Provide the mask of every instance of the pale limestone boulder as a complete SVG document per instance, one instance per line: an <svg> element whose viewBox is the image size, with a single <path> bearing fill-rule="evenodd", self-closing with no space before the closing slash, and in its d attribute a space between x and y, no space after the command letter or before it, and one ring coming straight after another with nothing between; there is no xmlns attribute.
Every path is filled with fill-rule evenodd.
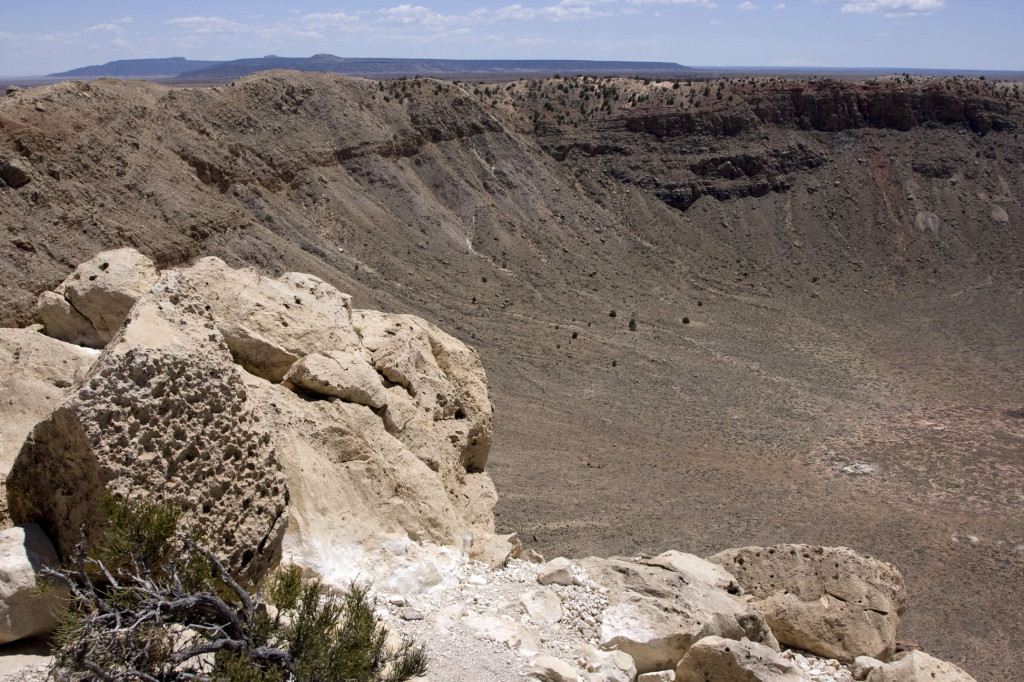
<svg viewBox="0 0 1024 682"><path fill-rule="evenodd" d="M873 669L886 665L883 662L869 656L857 656L854 660L851 669L854 679L860 681L865 680L867 676Z"/></svg>
<svg viewBox="0 0 1024 682"><path fill-rule="evenodd" d="M411 539L462 547L466 536L473 536L473 527L461 504L465 501L460 494L450 494L440 476L387 431L382 419L366 406L334 399L311 401L280 385L246 373L245 382L250 397L259 407L271 442L279 456L289 483L291 517L286 544L295 561L354 543L373 549L389 534L408 535Z"/></svg>
<svg viewBox="0 0 1024 682"><path fill-rule="evenodd" d="M604 612L600 633L601 649L620 650L632 656L639 673L673 669L695 642L707 636L716 635L737 640L745 637L775 649L778 645L761 613L750 607L744 599L719 588L716 572L711 569L690 572L689 578L665 566L672 566L671 557L659 557L652 560L631 560L589 558L578 562L593 582L608 589L607 598L610 606ZM700 575L715 576L709 581L701 580Z"/></svg>
<svg viewBox="0 0 1024 682"><path fill-rule="evenodd" d="M575 661L589 673L586 678L588 682L633 682L637 675L635 664L630 656L620 651L604 652L588 644L573 650Z"/></svg>
<svg viewBox="0 0 1024 682"><path fill-rule="evenodd" d="M813 547L804 545L779 545L774 547L754 547L726 550L708 559L732 573L742 588L753 597L752 605L764 614L773 633L783 645L806 650L824 657L850 662L857 656L866 655L885 661L893 656L899 618L906 609L906 593L901 573L890 564L860 555L848 548Z"/></svg>
<svg viewBox="0 0 1024 682"><path fill-rule="evenodd" d="M553 625L561 620L563 614L560 596L549 588L539 588L520 595L519 600L527 614L533 622L539 625Z"/></svg>
<svg viewBox="0 0 1024 682"><path fill-rule="evenodd" d="M0 477L5 477L28 435L36 423L48 416L70 391L73 385L83 377L99 355L98 351L66 343L49 337L32 328L20 329L0 329Z"/></svg>
<svg viewBox="0 0 1024 682"><path fill-rule="evenodd" d="M100 348L108 343L121 326L133 304L157 281L158 275L155 266L150 260L131 247L100 253L82 264L52 292L44 292L37 302L37 312L44 325L48 335L78 345Z"/></svg>
<svg viewBox="0 0 1024 682"><path fill-rule="evenodd" d="M82 346L91 347L102 347L91 322L75 309L71 305L63 295L54 291L44 291L38 297L36 303L36 314L43 324L46 335L55 339Z"/></svg>
<svg viewBox="0 0 1024 682"><path fill-rule="evenodd" d="M345 401L361 404L375 409L380 408L387 404L387 394L380 376L359 352L351 351L325 351L308 355L296 362L284 377L284 381L301 390L320 395L339 398Z"/></svg>
<svg viewBox="0 0 1024 682"><path fill-rule="evenodd" d="M519 557L522 550L522 545L516 533L505 535L477 534L473 539L469 554L471 559L487 564L492 570L502 568L511 560Z"/></svg>
<svg viewBox="0 0 1024 682"><path fill-rule="evenodd" d="M371 355L373 366L391 382L404 388L419 407L431 415L437 430L454 444L459 452L462 467L467 471L482 471L485 467L492 436L492 408L488 397L485 373L475 350L420 318L359 310L353 314L353 323L360 331L363 346Z"/></svg>
<svg viewBox="0 0 1024 682"><path fill-rule="evenodd" d="M921 651L912 651L896 661L871 669L866 678L867 682L974 682L974 678L953 664L935 658Z"/></svg>
<svg viewBox="0 0 1024 682"><path fill-rule="evenodd" d="M45 567L54 568L59 567L59 561L53 545L39 526L31 523L0 531L0 644L51 632L56 628L62 601L66 596L66 590L54 587L43 590L38 573Z"/></svg>
<svg viewBox="0 0 1024 682"><path fill-rule="evenodd" d="M671 670L666 670L642 674L637 677L636 682L675 682L675 672Z"/></svg>
<svg viewBox="0 0 1024 682"><path fill-rule="evenodd" d="M565 586L582 584L580 580L572 571L572 562L564 557L558 557L548 562L541 567L538 572L537 577L538 582L543 585L557 584Z"/></svg>
<svg viewBox="0 0 1024 682"><path fill-rule="evenodd" d="M776 650L748 640L739 641L713 636L701 639L692 646L676 667L674 679L678 682L704 682L711 679L717 682L809 682L810 678L794 664L786 660Z"/></svg>
<svg viewBox="0 0 1024 682"><path fill-rule="evenodd" d="M575 682L579 680L578 669L560 659L550 656L539 656L531 662L531 666L527 672L532 677L547 682Z"/></svg>
<svg viewBox="0 0 1024 682"><path fill-rule="evenodd" d="M251 268L232 269L217 257L205 257L181 271L180 290L203 300L236 360L245 370L274 382L280 382L295 362L311 353L357 348L360 342L352 327L350 297L315 276L289 272L276 279L263 275Z"/></svg>
<svg viewBox="0 0 1024 682"><path fill-rule="evenodd" d="M69 557L83 527L90 544L103 534L102 498L108 493L181 503L189 510L182 523L192 522L203 530L212 548L242 580L256 581L277 562L287 520L287 487L271 439L222 338L201 301L181 293L180 272L168 271L133 307L126 323L101 354L82 383L48 417L35 426L16 459L6 483L11 516L16 523L37 521L54 541L60 555Z"/></svg>
<svg viewBox="0 0 1024 682"><path fill-rule="evenodd" d="M534 655L541 649L540 632L537 628L519 623L508 616L502 616L496 617L474 613L470 613L464 620L465 625L478 636L487 639L502 643L512 649L518 650L522 655Z"/></svg>

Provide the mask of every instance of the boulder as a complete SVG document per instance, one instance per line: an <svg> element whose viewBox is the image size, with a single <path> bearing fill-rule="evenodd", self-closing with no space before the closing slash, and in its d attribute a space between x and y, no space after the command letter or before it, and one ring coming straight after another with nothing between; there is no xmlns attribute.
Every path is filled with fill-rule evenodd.
<svg viewBox="0 0 1024 682"><path fill-rule="evenodd" d="M579 680L578 670L563 660L550 656L538 656L532 663L527 672L532 677L547 682L575 682Z"/></svg>
<svg viewBox="0 0 1024 682"><path fill-rule="evenodd" d="M37 313L42 321L48 335L79 345L100 348L107 344L121 326L133 305L156 281L158 277L155 267L150 260L132 248L101 252L81 265L52 292L43 292L37 303Z"/></svg>
<svg viewBox="0 0 1024 682"><path fill-rule="evenodd" d="M600 632L600 647L606 650L620 650L632 656L639 673L673 669L695 642L707 636L716 635L737 640L745 637L774 649L778 646L761 613L753 609L740 597L720 588L720 575L715 569L701 566L699 557L681 557L673 553L648 560L637 560L588 558L579 562L594 583L607 589L608 608L604 612ZM673 565L690 566L689 572L684 575L673 569Z"/></svg>
<svg viewBox="0 0 1024 682"><path fill-rule="evenodd" d="M809 682L810 678L795 665L785 659L776 651L763 645L747 640L737 641L714 636L704 638L693 644L676 667L674 679L678 682L704 682L709 679L718 682Z"/></svg>
<svg viewBox="0 0 1024 682"><path fill-rule="evenodd" d="M573 651L578 663L590 673L587 677L588 682L633 682L636 677L636 668L632 658L628 655L620 651L614 651L606 652L589 645L585 645Z"/></svg>
<svg viewBox="0 0 1024 682"><path fill-rule="evenodd" d="M0 428L0 477L6 476L18 452L35 424L48 416L69 392L74 384L82 379L100 353L48 337L32 328L20 329L0 329Z"/></svg>
<svg viewBox="0 0 1024 682"><path fill-rule="evenodd" d="M353 320L362 337L362 345L370 352L373 366L391 382L403 388L419 407L431 416L439 433L454 444L460 454L462 468L468 472L482 471L485 467L490 447L492 430L491 424L492 408L487 393L486 376L475 350L421 319L407 315L396 315L361 310L354 313Z"/></svg>
<svg viewBox="0 0 1024 682"><path fill-rule="evenodd" d="M35 524L26 524L0 531L0 644L51 632L56 628L62 600L67 592L56 587L44 588L37 574L45 567L55 568L60 565L54 547L41 528Z"/></svg>
<svg viewBox="0 0 1024 682"><path fill-rule="evenodd" d="M531 620L538 625L552 625L561 620L563 614L560 596L549 588L539 588L520 595L519 600Z"/></svg>
<svg viewBox="0 0 1024 682"><path fill-rule="evenodd" d="M901 573L890 564L860 555L848 548L813 547L804 545L780 545L766 548L756 547L726 550L708 559L732 573L742 588L753 597L752 606L764 614L780 644L809 651L824 657L849 662L861 654L888 661L894 653L897 626L906 606L906 593Z"/></svg>
<svg viewBox="0 0 1024 682"><path fill-rule="evenodd" d="M0 157L0 181L13 188L19 188L32 181L33 173L31 166L26 161L15 158L4 159Z"/></svg>
<svg viewBox="0 0 1024 682"><path fill-rule="evenodd" d="M224 341L207 312L205 302L180 293L180 272L168 270L132 309L129 319L96 361L81 384L48 417L35 426L16 459L6 483L11 516L16 523L38 522L53 540L61 557L69 556L83 532L91 545L103 534L102 500L106 495L141 496L182 504L192 512L182 519L203 529L213 549L239 578L253 583L277 562L287 519L287 490L277 454Z"/></svg>
<svg viewBox="0 0 1024 682"><path fill-rule="evenodd" d="M675 682L675 672L670 670L666 670L642 674L636 678L636 682Z"/></svg>
<svg viewBox="0 0 1024 682"><path fill-rule="evenodd" d="M380 408L387 404L387 394L380 376L366 360L356 352L338 351L325 351L305 356L293 365L285 376L284 380L299 389L323 396L336 397L342 400L368 406L375 409Z"/></svg>
<svg viewBox="0 0 1024 682"><path fill-rule="evenodd" d="M509 616L496 617L492 616L470 613L464 620L465 625L479 636L488 639L504 644L512 649L516 649L525 655L533 655L541 649L540 634L537 628L518 623Z"/></svg>
<svg viewBox="0 0 1024 682"><path fill-rule="evenodd" d="M912 651L896 661L871 669L866 678L866 682L974 682L974 678L953 664L939 660L921 651Z"/></svg>
<svg viewBox="0 0 1024 682"><path fill-rule="evenodd" d="M523 546L516 533L505 535L479 534L475 537L470 550L470 558L489 565L491 569L498 569L504 567L510 559L519 558Z"/></svg>
<svg viewBox="0 0 1024 682"><path fill-rule="evenodd" d="M320 562L349 544L374 549L389 534L407 535L414 540L462 546L465 536L473 536L472 525L436 473L388 432L381 418L366 406L337 400L308 400L283 386L246 373L244 379L247 391L263 416L270 440L280 459L289 484L291 518L285 543L292 560L307 565Z"/></svg>
<svg viewBox="0 0 1024 682"><path fill-rule="evenodd" d="M538 582L543 585L556 584L565 586L582 584L580 580L572 571L572 562L563 557L558 557L548 562L541 567L538 572L537 577Z"/></svg>
<svg viewBox="0 0 1024 682"><path fill-rule="evenodd" d="M352 327L350 297L315 276L290 272L276 279L268 277L251 268L232 269L217 257L205 257L182 271L180 287L182 291L202 300L208 305L217 327L238 363L249 372L274 382L281 382L295 362L308 355L323 351L335 351L358 347L359 340Z"/></svg>

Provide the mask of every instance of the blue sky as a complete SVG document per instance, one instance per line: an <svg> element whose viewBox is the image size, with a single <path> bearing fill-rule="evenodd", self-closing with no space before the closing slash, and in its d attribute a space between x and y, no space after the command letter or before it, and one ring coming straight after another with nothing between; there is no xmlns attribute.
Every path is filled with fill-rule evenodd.
<svg viewBox="0 0 1024 682"><path fill-rule="evenodd" d="M1024 0L505 0L464 3L441 0L423 0L419 3L314 0L286 3L279 0L146 2L117 0L0 0L0 75L35 75L118 59L183 56L195 59L231 59L264 55L305 56L323 52L355 57L416 57L496 59L598 59L670 61L688 65L995 69L1024 70Z"/></svg>

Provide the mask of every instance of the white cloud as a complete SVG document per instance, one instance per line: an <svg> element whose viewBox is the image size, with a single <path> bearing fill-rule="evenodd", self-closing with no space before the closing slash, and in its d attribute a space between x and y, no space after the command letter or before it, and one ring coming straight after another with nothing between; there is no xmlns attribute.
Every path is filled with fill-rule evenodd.
<svg viewBox="0 0 1024 682"><path fill-rule="evenodd" d="M717 4L711 0L626 0L628 4L637 5L660 4L669 4L678 5L682 4L695 5L708 8L713 8L717 7Z"/></svg>
<svg viewBox="0 0 1024 682"><path fill-rule="evenodd" d="M773 10L781 10L786 9L786 5L785 3L781 3L772 7Z"/></svg>
<svg viewBox="0 0 1024 682"><path fill-rule="evenodd" d="M840 10L845 13L869 14L882 13L889 17L912 16L917 15L926 15L945 7L945 0L855 0L845 2Z"/></svg>
<svg viewBox="0 0 1024 682"><path fill-rule="evenodd" d="M126 41L120 38L115 38L109 42L109 45L116 48L131 50L134 50L133 46Z"/></svg>
<svg viewBox="0 0 1024 682"><path fill-rule="evenodd" d="M737 8L744 11L751 11L759 9L758 7L748 0L741 3Z"/></svg>
<svg viewBox="0 0 1024 682"><path fill-rule="evenodd" d="M85 32L108 32L118 34L122 33L124 29L119 25L111 23L104 23L86 28Z"/></svg>
<svg viewBox="0 0 1024 682"><path fill-rule="evenodd" d="M248 32L252 27L235 21L216 17L209 17L196 16L192 17L185 17L168 20L165 23L185 29L197 34L234 34Z"/></svg>

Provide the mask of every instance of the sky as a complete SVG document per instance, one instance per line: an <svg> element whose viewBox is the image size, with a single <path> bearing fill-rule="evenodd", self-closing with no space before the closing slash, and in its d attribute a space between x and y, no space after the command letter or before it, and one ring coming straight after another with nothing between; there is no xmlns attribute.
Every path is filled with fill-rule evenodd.
<svg viewBox="0 0 1024 682"><path fill-rule="evenodd" d="M225 60L270 55L302 57L325 52L346 57L403 57L469 59L582 59L674 62L691 66L840 67L1024 70L1024 0L479 0L467 3L444 0L419 0L423 3L304 0L284 3L279 0L216 1L102 0L0 0L0 74L7 76L39 75L113 60L181 56L193 59Z"/></svg>

